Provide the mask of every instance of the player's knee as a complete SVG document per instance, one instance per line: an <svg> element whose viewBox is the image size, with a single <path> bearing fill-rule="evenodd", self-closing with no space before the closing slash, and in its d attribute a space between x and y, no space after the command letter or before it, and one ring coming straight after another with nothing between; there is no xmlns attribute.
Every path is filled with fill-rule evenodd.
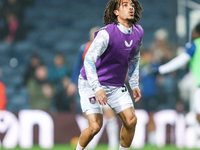
<svg viewBox="0 0 200 150"><path fill-rule="evenodd" d="M101 129L101 125L100 125L97 123L92 123L90 126L91 131L93 134L97 134L100 130Z"/></svg>
<svg viewBox="0 0 200 150"><path fill-rule="evenodd" d="M134 116L127 120L126 125L125 126L129 129L131 129L135 128L135 127L137 123L137 118L134 114Z"/></svg>

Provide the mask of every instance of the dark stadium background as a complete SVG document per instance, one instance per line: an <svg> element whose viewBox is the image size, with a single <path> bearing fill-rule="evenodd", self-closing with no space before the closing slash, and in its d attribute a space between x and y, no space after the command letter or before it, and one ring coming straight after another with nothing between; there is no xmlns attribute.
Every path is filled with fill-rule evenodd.
<svg viewBox="0 0 200 150"><path fill-rule="evenodd" d="M68 64L72 67L74 64L77 56L78 50L81 45L89 40L89 30L95 26L104 26L102 22L103 13L107 4L108 0L30 0L30 3L24 4L23 20L21 25L21 29L15 42L10 44L0 41L0 66L3 75L1 79L4 83L6 87L7 99L7 110L18 116L18 111L25 109L29 109L29 99L28 92L25 86L20 86L23 81L23 75L26 67L33 53L39 53L45 64L52 65L55 54L62 53L67 60ZM188 0L186 0L186 5L184 8L184 16L186 20L185 25L186 34L181 37L177 34L177 23L176 18L182 7L178 5L181 0L140 0L144 10L142 13L142 18L139 24L141 24L144 29L144 33L143 46L146 48L150 47L154 40L154 34L158 29L163 28L167 29L169 36L168 38L170 43L176 47L183 47L190 38L190 30L191 26L189 13L197 8L193 9L187 5ZM55 142L60 143L69 143L72 137L79 136L79 130L74 118L76 112L64 112L55 114L49 113L52 117L55 123ZM38 128L36 125L34 132L34 142L38 144ZM104 133L100 141L101 143L105 143L107 140L106 133ZM0 139L2 141L6 133L0 133ZM2 32L3 21L0 17L0 28ZM191 0L199 4L200 4L200 0ZM4 0L0 0L0 9L1 7ZM74 131L69 134L65 132L68 131Z"/></svg>

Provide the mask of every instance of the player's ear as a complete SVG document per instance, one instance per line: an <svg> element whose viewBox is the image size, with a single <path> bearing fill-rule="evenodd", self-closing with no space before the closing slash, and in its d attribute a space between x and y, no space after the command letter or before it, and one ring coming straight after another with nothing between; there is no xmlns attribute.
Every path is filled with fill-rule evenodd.
<svg viewBox="0 0 200 150"><path fill-rule="evenodd" d="M118 10L114 10L113 12L117 17L119 15L119 11Z"/></svg>

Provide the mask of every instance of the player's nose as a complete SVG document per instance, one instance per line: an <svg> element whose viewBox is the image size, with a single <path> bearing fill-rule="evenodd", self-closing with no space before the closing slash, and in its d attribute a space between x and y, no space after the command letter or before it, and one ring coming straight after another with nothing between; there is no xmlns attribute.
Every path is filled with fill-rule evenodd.
<svg viewBox="0 0 200 150"><path fill-rule="evenodd" d="M129 5L129 9L132 10L134 9L134 6L133 5Z"/></svg>
<svg viewBox="0 0 200 150"><path fill-rule="evenodd" d="M131 7L128 9L133 10L133 6L129 6Z"/></svg>

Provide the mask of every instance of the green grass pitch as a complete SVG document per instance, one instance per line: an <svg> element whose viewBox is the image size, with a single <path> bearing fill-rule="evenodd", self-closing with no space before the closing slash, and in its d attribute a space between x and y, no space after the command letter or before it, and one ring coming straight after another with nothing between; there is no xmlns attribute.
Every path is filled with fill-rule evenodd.
<svg viewBox="0 0 200 150"><path fill-rule="evenodd" d="M159 148L155 146L146 145L144 148L140 149L136 149L130 148L130 150L179 150L181 150L175 147L176 146L168 145L163 148ZM69 144L56 144L53 146L55 147L49 150L73 150L76 148L72 146ZM100 144L94 149L97 150L107 150L107 144ZM32 149L29 150L44 150L38 146L39 145L34 145ZM15 148L11 150L25 150L19 147ZM7 150L9 149L5 149L1 147L0 147L1 150ZM190 150L185 148L183 149L181 149L182 150ZM197 149L189 149L192 150L199 150Z"/></svg>

